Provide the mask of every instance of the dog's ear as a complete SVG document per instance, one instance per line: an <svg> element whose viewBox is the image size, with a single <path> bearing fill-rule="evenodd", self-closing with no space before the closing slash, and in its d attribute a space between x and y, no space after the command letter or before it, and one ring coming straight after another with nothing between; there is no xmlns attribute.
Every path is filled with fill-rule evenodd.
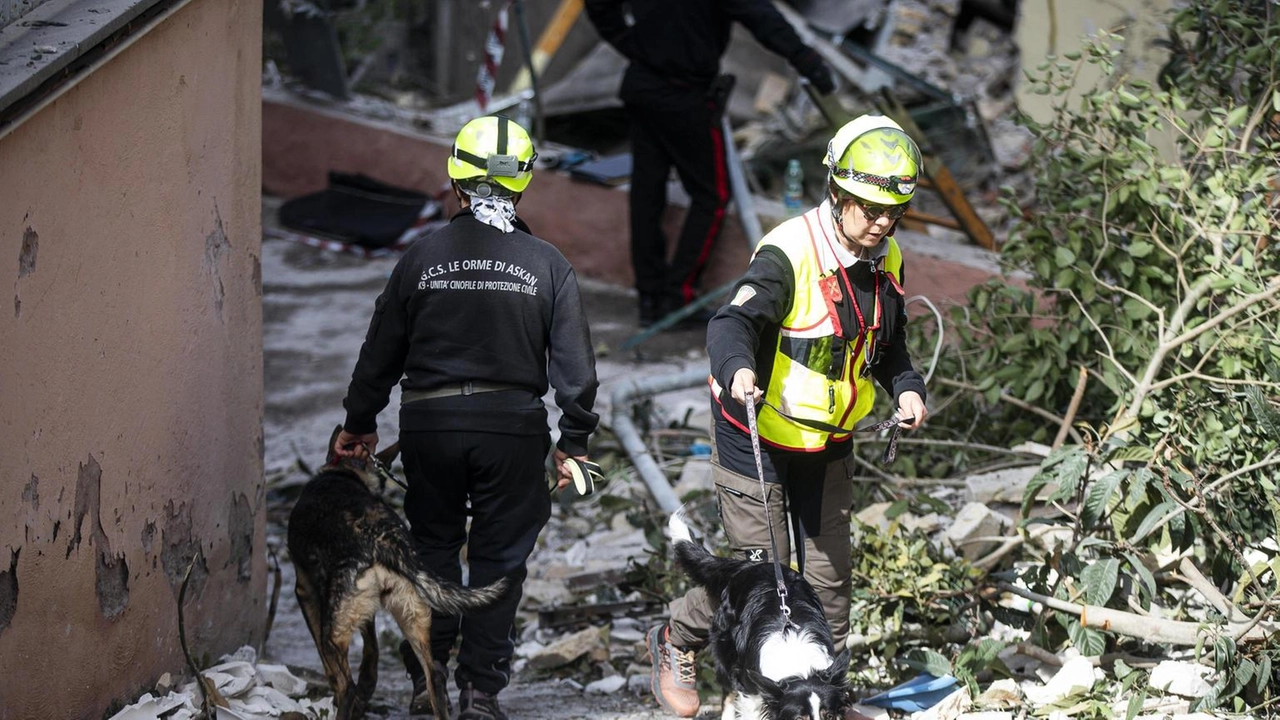
<svg viewBox="0 0 1280 720"><path fill-rule="evenodd" d="M765 676L757 670L747 669L746 673L752 685L759 689L762 696L769 700L777 701L783 694L781 685L777 682Z"/></svg>
<svg viewBox="0 0 1280 720"><path fill-rule="evenodd" d="M836 656L828 667L818 673L818 677L825 683L838 686L842 686L846 684L848 679L848 670L851 659L851 654L850 649L846 648Z"/></svg>
<svg viewBox="0 0 1280 720"><path fill-rule="evenodd" d="M375 456L385 467L390 468L394 461L400 455L400 443L397 441L380 452L376 453Z"/></svg>
<svg viewBox="0 0 1280 720"><path fill-rule="evenodd" d="M338 457L334 451L334 447L337 437L344 427L339 423L332 432L325 450L325 465L333 465L338 461Z"/></svg>

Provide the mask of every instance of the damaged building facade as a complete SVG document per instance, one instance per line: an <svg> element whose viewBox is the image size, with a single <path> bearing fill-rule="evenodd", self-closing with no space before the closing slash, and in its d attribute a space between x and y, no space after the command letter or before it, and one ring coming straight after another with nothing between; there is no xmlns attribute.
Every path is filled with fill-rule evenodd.
<svg viewBox="0 0 1280 720"><path fill-rule="evenodd" d="M0 573L0 719L100 718L168 674L187 672L179 641L178 596L186 577L185 632L192 656L213 656L262 639L267 612L262 467L262 395L260 243L260 3L227 0L3 0L0 4L0 250L10 299L0 320Z"/></svg>

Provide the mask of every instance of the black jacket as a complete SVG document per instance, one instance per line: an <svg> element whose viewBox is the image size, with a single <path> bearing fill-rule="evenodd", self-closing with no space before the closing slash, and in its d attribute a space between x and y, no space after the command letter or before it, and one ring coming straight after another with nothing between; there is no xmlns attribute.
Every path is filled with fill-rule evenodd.
<svg viewBox="0 0 1280 720"><path fill-rule="evenodd" d="M598 385L591 341L574 270L556 247L529 234L527 226L517 219L517 230L508 234L481 223L465 209L443 228L414 243L397 264L379 298L344 402L347 432L363 434L375 431L377 414L387 405L392 386L403 377L402 389L429 390L469 380L514 385L521 389L422 400L402 406L401 430L468 430L515 434L546 433L546 412L541 400L550 385L555 388L555 402L562 411L559 447L571 455L586 455L588 438L599 422L592 410Z"/></svg>
<svg viewBox="0 0 1280 720"><path fill-rule="evenodd" d="M828 72L820 56L804 44L790 24L768 0L614 0L585 0L587 14L603 38L631 61L633 68L643 68L648 74L676 83L706 89L719 73L720 59L728 47L732 22L740 22L766 48L784 58L804 76ZM634 24L628 25L625 20L623 5L629 5Z"/></svg>

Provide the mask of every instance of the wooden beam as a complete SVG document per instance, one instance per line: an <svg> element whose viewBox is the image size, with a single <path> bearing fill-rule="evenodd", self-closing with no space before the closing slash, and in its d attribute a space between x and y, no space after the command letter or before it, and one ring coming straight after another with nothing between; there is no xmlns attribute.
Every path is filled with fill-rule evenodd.
<svg viewBox="0 0 1280 720"><path fill-rule="evenodd" d="M990 230L968 201L963 192L939 157L930 152L928 139L911 117L909 112L886 90L881 92L881 111L894 120L913 138L921 145L925 173L930 179L934 189L959 223L963 231L976 243L988 250L997 251L995 240Z"/></svg>
<svg viewBox="0 0 1280 720"><path fill-rule="evenodd" d="M957 220L924 213L912 209L907 212L904 217L905 220L911 220L927 224L931 224L956 230L963 231L963 229Z"/></svg>
<svg viewBox="0 0 1280 720"><path fill-rule="evenodd" d="M546 68L576 22L584 7L584 0L562 0L541 34L531 53L533 69L540 75ZM532 79L528 67L521 69L513 80L507 94L514 94L529 87Z"/></svg>

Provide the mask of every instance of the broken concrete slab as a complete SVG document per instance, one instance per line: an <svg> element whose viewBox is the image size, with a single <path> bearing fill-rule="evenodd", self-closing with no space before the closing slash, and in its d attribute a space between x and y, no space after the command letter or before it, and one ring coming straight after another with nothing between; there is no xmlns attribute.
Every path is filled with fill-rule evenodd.
<svg viewBox="0 0 1280 720"><path fill-rule="evenodd" d="M1073 695L1090 692L1102 671L1094 667L1087 658L1076 657L1066 661L1053 677L1044 685L1025 682L1022 686L1027 699L1033 706L1038 707L1054 703Z"/></svg>
<svg viewBox="0 0 1280 720"><path fill-rule="evenodd" d="M1014 679L1006 678L994 682L975 699L975 706L989 709L1014 708L1022 707L1024 694ZM975 713L965 716L970 720L1001 720L996 718L977 718L971 716L983 713Z"/></svg>
<svg viewBox="0 0 1280 720"><path fill-rule="evenodd" d="M1177 661L1165 661L1158 664L1151 672L1148 684L1150 688L1164 691L1181 697L1192 698L1202 697L1212 689L1212 684L1209 679L1213 669L1193 662Z"/></svg>
<svg viewBox="0 0 1280 720"><path fill-rule="evenodd" d="M1021 504L1026 489L1031 479L1038 471L1038 465L1015 468L1010 468L994 472L966 476L964 480L968 501L986 505L997 503Z"/></svg>
<svg viewBox="0 0 1280 720"><path fill-rule="evenodd" d="M627 679L620 675L614 675L586 684L584 691L587 695L595 694L613 694L625 687Z"/></svg>
<svg viewBox="0 0 1280 720"><path fill-rule="evenodd" d="M990 538L1003 536L1009 523L1008 519L996 513L983 504L970 501L957 514L952 525L944 532L944 538L957 552L970 561L976 560L998 547L998 541L979 541L978 538Z"/></svg>
<svg viewBox="0 0 1280 720"><path fill-rule="evenodd" d="M528 667L534 670L547 670L566 665L584 657L600 651L607 653L608 647L605 641L606 630L596 627L590 627L557 640L529 658Z"/></svg>

